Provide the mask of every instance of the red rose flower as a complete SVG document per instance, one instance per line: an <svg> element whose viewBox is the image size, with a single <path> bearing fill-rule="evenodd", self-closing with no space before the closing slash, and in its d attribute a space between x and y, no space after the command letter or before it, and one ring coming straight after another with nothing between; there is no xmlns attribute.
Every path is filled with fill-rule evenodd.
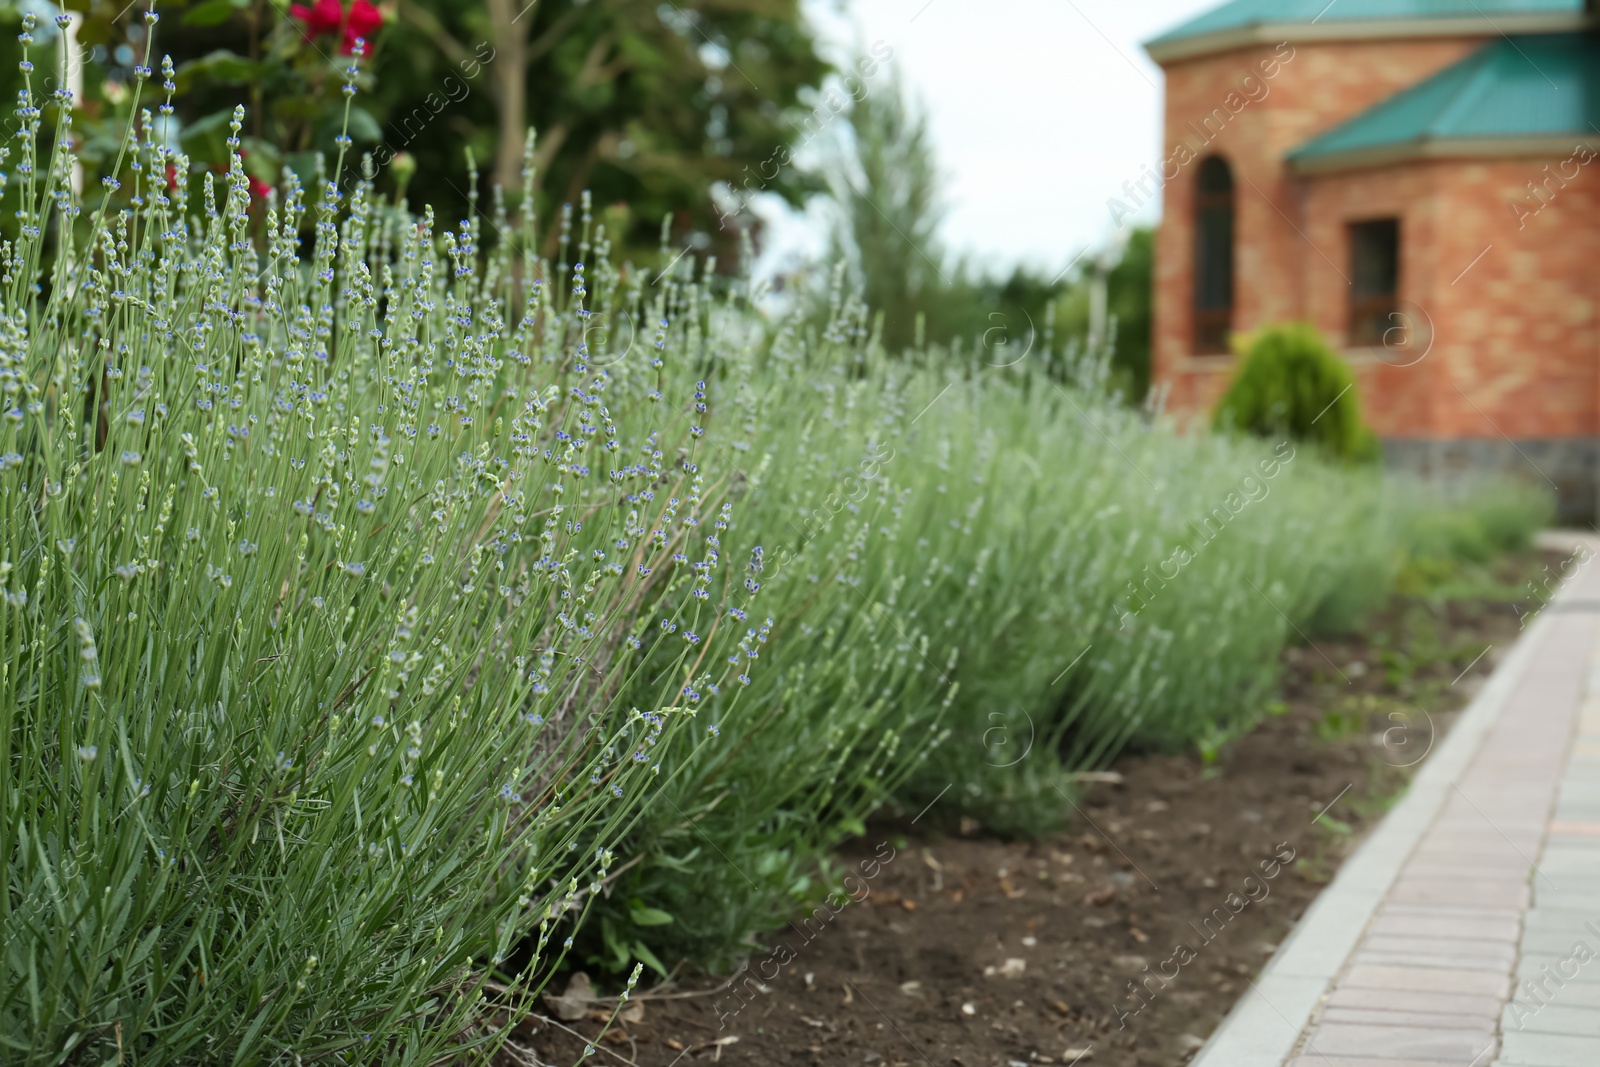
<svg viewBox="0 0 1600 1067"><path fill-rule="evenodd" d="M343 32L341 54L352 54L356 38L371 38L383 25L383 16L369 0L353 0L347 15L340 0L317 0L310 6L295 4L290 7L290 16L303 22L303 34L308 41L319 36Z"/></svg>

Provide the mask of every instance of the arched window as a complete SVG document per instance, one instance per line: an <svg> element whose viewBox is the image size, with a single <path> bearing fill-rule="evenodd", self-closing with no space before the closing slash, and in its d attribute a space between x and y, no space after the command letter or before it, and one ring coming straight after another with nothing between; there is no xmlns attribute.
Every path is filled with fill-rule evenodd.
<svg viewBox="0 0 1600 1067"><path fill-rule="evenodd" d="M1199 167L1195 200L1194 324L1194 341L1196 354L1215 354L1228 352L1228 336L1232 327L1234 248L1234 186L1230 168L1222 158L1213 156L1204 160Z"/></svg>

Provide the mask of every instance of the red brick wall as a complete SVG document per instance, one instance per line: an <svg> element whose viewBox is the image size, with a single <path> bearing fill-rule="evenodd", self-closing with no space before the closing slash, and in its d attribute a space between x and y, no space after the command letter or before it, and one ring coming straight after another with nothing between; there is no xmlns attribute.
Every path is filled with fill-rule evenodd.
<svg viewBox="0 0 1600 1067"><path fill-rule="evenodd" d="M1546 163L1556 169L1566 157L1548 159L1460 163L1441 172L1441 212L1449 212L1450 225L1441 228L1440 262L1467 264L1488 243L1494 247L1453 286L1456 269L1435 288L1439 314L1448 324L1435 351L1453 386L1440 396L1435 434L1448 437L1507 435L1516 438L1563 436L1600 433L1600 317L1600 159L1566 170L1578 174L1535 215L1518 221L1509 204L1532 203L1525 183L1543 181ZM1600 149L1600 136L1588 140Z"/></svg>
<svg viewBox="0 0 1600 1067"><path fill-rule="evenodd" d="M1509 437L1519 439L1593 435L1600 430L1600 158L1584 166L1569 162L1564 173L1577 173L1564 187L1552 179L1544 208L1519 220L1510 204L1537 205L1525 187L1528 181L1543 182L1567 157L1547 159L1444 160L1313 178L1305 183L1305 233L1344 270L1348 253L1347 222L1388 215L1401 218L1401 293L1406 314L1431 328L1431 348L1395 353L1350 353L1369 420L1384 437ZM1337 343L1345 342L1348 286L1333 265L1314 254L1304 258L1308 318Z"/></svg>
<svg viewBox="0 0 1600 1067"><path fill-rule="evenodd" d="M1197 159L1212 153L1222 153L1234 170L1236 193L1235 330L1243 331L1310 313L1306 262L1326 255L1345 271L1343 241L1320 252L1303 238L1306 188L1286 175L1283 156L1305 141L1465 56L1483 43L1483 38L1315 43L1247 49L1168 64L1165 143L1171 160L1163 193L1163 223L1157 241L1153 371L1155 380L1169 386L1168 409L1180 413L1208 412L1233 370L1230 357L1193 357L1191 316L1193 240L1191 221ZM1213 117L1209 145L1194 130L1219 107L1229 119L1224 126ZM1194 161L1181 165L1186 157L1181 145L1194 154ZM1274 77L1260 75L1276 61Z"/></svg>

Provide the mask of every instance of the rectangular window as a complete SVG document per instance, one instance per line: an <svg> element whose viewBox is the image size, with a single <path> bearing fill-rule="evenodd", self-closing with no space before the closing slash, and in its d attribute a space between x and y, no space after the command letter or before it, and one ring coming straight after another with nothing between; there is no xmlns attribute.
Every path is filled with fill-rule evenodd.
<svg viewBox="0 0 1600 1067"><path fill-rule="evenodd" d="M1351 286L1348 329L1349 345L1353 347L1377 347L1384 343L1386 333L1398 324L1400 244L1400 225L1398 219L1390 218L1351 223L1349 227L1350 244Z"/></svg>

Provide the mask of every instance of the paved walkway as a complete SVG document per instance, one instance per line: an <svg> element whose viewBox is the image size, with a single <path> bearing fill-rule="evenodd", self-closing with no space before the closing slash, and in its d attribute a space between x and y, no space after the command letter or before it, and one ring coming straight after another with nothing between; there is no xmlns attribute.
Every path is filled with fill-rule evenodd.
<svg viewBox="0 0 1600 1067"><path fill-rule="evenodd" d="M1406 796L1343 868L1195 1062L1204 1067L1600 1067L1600 559L1594 559L1567 584L1528 629L1417 776Z"/></svg>

